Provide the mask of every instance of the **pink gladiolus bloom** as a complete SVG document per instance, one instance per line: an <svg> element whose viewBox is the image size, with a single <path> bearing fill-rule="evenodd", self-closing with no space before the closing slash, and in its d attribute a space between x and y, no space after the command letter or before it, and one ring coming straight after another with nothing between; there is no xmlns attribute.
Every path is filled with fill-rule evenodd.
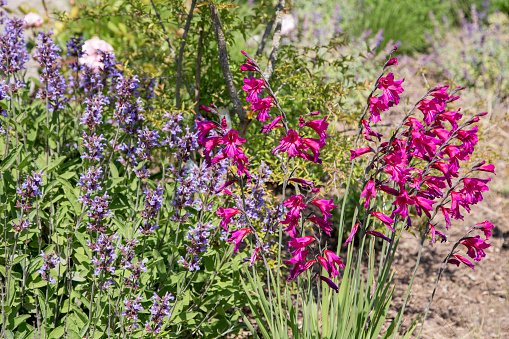
<svg viewBox="0 0 509 339"><path fill-rule="evenodd" d="M313 129L314 130L319 134L320 138L320 144L324 144L326 139L328 136L326 132L326 131L328 127L329 123L326 122L328 116L325 116L323 119L319 120L312 120L306 123L305 126L306 126Z"/></svg>
<svg viewBox="0 0 509 339"><path fill-rule="evenodd" d="M476 237L471 237L461 240L460 243L467 247L467 255L474 259L476 261L481 261L482 258L486 256L484 249L490 248L491 244L486 243L485 240L480 239L479 235L474 236Z"/></svg>
<svg viewBox="0 0 509 339"><path fill-rule="evenodd" d="M383 136L382 134L372 131L370 127L369 122L366 120L362 120L362 123L364 127L364 130L361 132L366 135L365 138L367 140L372 141L374 140L370 137L372 136L376 137L380 141L382 136Z"/></svg>
<svg viewBox="0 0 509 339"><path fill-rule="evenodd" d="M483 200L482 192L490 191L486 184L492 180L489 178L485 180L476 178L464 178L463 181L464 187L459 191L462 195L464 199L463 200L470 205L475 204Z"/></svg>
<svg viewBox="0 0 509 339"><path fill-rule="evenodd" d="M446 111L436 116L436 119L440 121L448 121L451 125L453 129L457 129L458 127L457 121L461 119L463 115L457 111Z"/></svg>
<svg viewBox="0 0 509 339"><path fill-rule="evenodd" d="M377 122L381 121L380 114L381 111L387 111L389 107L387 105L382 98L378 97L371 97L370 100L370 111L371 115L368 120L376 124Z"/></svg>
<svg viewBox="0 0 509 339"><path fill-rule="evenodd" d="M480 230L483 231L484 235L485 235L485 239L487 239L491 236L492 232L491 232L494 227L495 226L488 221L484 221L486 222L478 223L475 227L475 228Z"/></svg>
<svg viewBox="0 0 509 339"><path fill-rule="evenodd" d="M435 162L431 167L440 171L444 174L445 178L450 186L452 186L451 176L452 177L456 177L459 175L458 174L454 172L454 168L453 167L451 171L451 166L443 162Z"/></svg>
<svg viewBox="0 0 509 339"><path fill-rule="evenodd" d="M309 262L296 264L290 273L289 278L285 281L289 282L293 281L296 278L302 273L308 269L314 264L316 263L316 260L310 260Z"/></svg>
<svg viewBox="0 0 509 339"><path fill-rule="evenodd" d="M236 130L232 129L227 133L227 134L222 137L221 142L222 144L226 145L224 149L222 151L224 154L225 152L228 157L233 157L238 151L237 146L239 146L246 142L246 140L238 136L238 132Z"/></svg>
<svg viewBox="0 0 509 339"><path fill-rule="evenodd" d="M256 66L253 61L249 60L247 60L246 63L241 65L241 71L247 71L251 72L252 71L259 72L259 70Z"/></svg>
<svg viewBox="0 0 509 339"><path fill-rule="evenodd" d="M377 87L383 91L382 99L387 106L391 107L391 106L399 104L400 98L398 94L400 94L404 91L401 85L405 79L398 81L394 81L394 74L390 72L387 76L380 79L380 82Z"/></svg>
<svg viewBox="0 0 509 339"><path fill-rule="evenodd" d="M411 155L426 160L426 155L433 157L436 151L437 147L441 142L437 139L431 137L414 130L412 130L411 133L412 137L410 147L415 148Z"/></svg>
<svg viewBox="0 0 509 339"><path fill-rule="evenodd" d="M312 161L316 163L322 163L321 159L319 159L320 152L319 150L325 145L320 143L320 140L311 138L302 138L302 140L305 146L310 149L313 154L312 158L309 154L303 153L299 155L305 159ZM305 150L304 147L303 150Z"/></svg>
<svg viewBox="0 0 509 339"><path fill-rule="evenodd" d="M478 141L477 133L479 128L475 125L472 129L468 130L459 130L457 133L456 138L462 141L463 143L464 144L459 147L465 149L469 154L473 154L474 148Z"/></svg>
<svg viewBox="0 0 509 339"><path fill-rule="evenodd" d="M97 36L84 42L82 49L83 49L83 56L79 60L80 64L85 64L97 73L100 69L104 67L102 60L102 56L97 52L100 51L106 53L113 53L114 50L112 46L107 42L98 38Z"/></svg>
<svg viewBox="0 0 509 339"><path fill-rule="evenodd" d="M277 116L270 124L266 125L264 125L260 133L265 133L270 131L275 128L282 127L283 125L284 124L279 124L283 117L281 116Z"/></svg>
<svg viewBox="0 0 509 339"><path fill-rule="evenodd" d="M451 213L451 211L450 209L443 206L440 206L440 209L443 214L444 218L446 222L446 228L448 229L451 225L449 214Z"/></svg>
<svg viewBox="0 0 509 339"><path fill-rule="evenodd" d="M413 130L420 131L424 126L418 119L411 117L409 117L405 123L403 124L407 126L411 126Z"/></svg>
<svg viewBox="0 0 509 339"><path fill-rule="evenodd" d="M483 161L479 167L478 167L474 169L478 171L482 171L489 172L495 174L494 169L495 169L494 165L490 164L486 165L484 165L485 162Z"/></svg>
<svg viewBox="0 0 509 339"><path fill-rule="evenodd" d="M298 156L302 153L301 149L304 144L300 135L293 130L290 129L286 137L283 137L280 141L280 145L275 148L271 153L276 154L280 151L287 152L290 157Z"/></svg>
<svg viewBox="0 0 509 339"><path fill-rule="evenodd" d="M249 161L248 159L243 152L239 150L239 152L235 153L233 160L233 161L237 167L237 175L241 175L245 174L250 179L250 175L245 165L249 165Z"/></svg>
<svg viewBox="0 0 509 339"><path fill-rule="evenodd" d="M413 198L409 196L407 191L403 189L396 199L392 204L393 205L398 207L393 211L392 216L393 218L396 213L399 213L405 219L408 215L408 205L414 205L415 203Z"/></svg>
<svg viewBox="0 0 509 339"><path fill-rule="evenodd" d="M257 79L253 77L249 79L247 78L244 79L244 85L242 88L244 91L248 93L246 100L249 102L253 102L257 100L258 100L258 94L260 93L266 88L265 83L263 79Z"/></svg>
<svg viewBox="0 0 509 339"><path fill-rule="evenodd" d="M34 27L39 27L44 23L44 19L38 14L33 12L30 12L25 15L23 19L24 23L23 24L23 28Z"/></svg>
<svg viewBox="0 0 509 339"><path fill-rule="evenodd" d="M249 229L250 228L244 228L233 232L231 238L227 240L229 241L227 242L231 242L235 241L234 251L235 253L238 252L238 248L243 239L247 234L252 233L254 232Z"/></svg>
<svg viewBox="0 0 509 339"><path fill-rule="evenodd" d="M273 100L275 100L271 97L267 97L262 99L258 100L252 102L251 109L258 112L257 118L258 120L263 122L269 119L270 117L268 114L268 112L273 105L274 105Z"/></svg>
<svg viewBox="0 0 509 339"><path fill-rule="evenodd" d="M330 279L326 277L320 275L319 278L326 283L332 289L336 291L336 293L339 293L339 287Z"/></svg>
<svg viewBox="0 0 509 339"><path fill-rule="evenodd" d="M199 122L201 121L195 120L199 133L198 136L198 141L200 145L203 145L204 143L205 138L210 131L215 128L218 127L217 123L209 121Z"/></svg>
<svg viewBox="0 0 509 339"><path fill-rule="evenodd" d="M374 152L372 148L368 147L364 148L359 148L354 150L350 150L351 155L350 160L351 161L359 156L370 152Z"/></svg>
<svg viewBox="0 0 509 339"><path fill-rule="evenodd" d="M398 63L397 58L392 58L386 63L385 67L386 65L386 67L394 65L398 65Z"/></svg>
<svg viewBox="0 0 509 339"><path fill-rule="evenodd" d="M257 247L253 252L252 257L251 255L250 262L249 267L250 267L254 264L256 260L264 260L258 256L259 251L260 253L261 247Z"/></svg>
<svg viewBox="0 0 509 339"><path fill-rule="evenodd" d="M433 89L429 94L434 97L437 98L444 100L447 100L449 97L448 93L446 92L449 86L447 85L443 85L445 86L439 86Z"/></svg>
<svg viewBox="0 0 509 339"><path fill-rule="evenodd" d="M462 256L460 255L452 255L453 258L448 259L448 263L454 264L459 267L460 263L463 263L468 266L474 270L475 265L471 262Z"/></svg>
<svg viewBox="0 0 509 339"><path fill-rule="evenodd" d="M231 218L242 211L239 210L234 208L229 208L225 209L221 207L219 207L216 213L219 217L223 218L223 219L220 224L227 232L228 230L228 225L231 221Z"/></svg>
<svg viewBox="0 0 509 339"><path fill-rule="evenodd" d="M461 205L465 208L465 205L463 201L463 196L459 193L452 191L451 194L451 206L450 213L453 218L457 220L459 219L463 220L463 216L461 214L459 210L459 206ZM466 210L469 211L469 209Z"/></svg>
<svg viewBox="0 0 509 339"><path fill-rule="evenodd" d="M285 260L285 264L296 264L300 262L305 262L306 259L309 252L309 250L301 251L303 250L299 251L290 259L286 261Z"/></svg>
<svg viewBox="0 0 509 339"><path fill-rule="evenodd" d="M445 104L442 99L437 98L435 98L431 100L423 100L418 104L417 108L422 111L424 115L424 119L423 119L426 124L431 125L435 120L435 116L441 112L445 111Z"/></svg>
<svg viewBox="0 0 509 339"><path fill-rule="evenodd" d="M328 261L324 258L321 256L317 255L316 258L318 261L322 266L329 274L330 276L330 265Z"/></svg>
<svg viewBox="0 0 509 339"><path fill-rule="evenodd" d="M344 246L346 246L351 242L353 241L353 238L357 231L360 224L361 223L356 223L353 227L349 236L346 240L344 244Z"/></svg>
<svg viewBox="0 0 509 339"><path fill-rule="evenodd" d="M314 186L313 182L302 179L294 178L292 178L287 181L292 182L296 182L296 183L308 186Z"/></svg>
<svg viewBox="0 0 509 339"><path fill-rule="evenodd" d="M295 238L288 242L289 246L297 249L298 250L302 249L303 248L308 245L315 240L315 238L310 236L304 236L306 237L296 238Z"/></svg>
<svg viewBox="0 0 509 339"><path fill-rule="evenodd" d="M308 219L320 227L321 231L322 230L330 236L332 234L330 233L332 230L332 223L325 220L321 218L319 218L314 215Z"/></svg>
<svg viewBox="0 0 509 339"><path fill-rule="evenodd" d="M430 219L431 217L430 213L429 211L433 210L432 204L435 204L436 202L432 200L425 198L418 194L413 199L415 203L416 207L417 213L420 217L421 213L421 209L425 211L424 212Z"/></svg>
<svg viewBox="0 0 509 339"><path fill-rule="evenodd" d="M375 183L374 181L368 181L365 188L364 189L361 194L361 197L365 197L365 204L364 204L366 209L369 207L371 198L376 198L376 194Z"/></svg>
<svg viewBox="0 0 509 339"><path fill-rule="evenodd" d="M453 145L447 145L442 151L448 155L449 155L449 159L450 165L449 167L451 172L458 173L460 167L459 162L460 161L465 161L469 160L468 152L460 150L457 146Z"/></svg>
<svg viewBox="0 0 509 339"><path fill-rule="evenodd" d="M385 185L381 185L376 188L394 196L398 196L399 195L399 191L397 191L397 190Z"/></svg>
<svg viewBox="0 0 509 339"><path fill-rule="evenodd" d="M431 132L432 133L441 140L444 141L448 140L448 139L450 136L451 132L445 129L441 128L434 128L436 129L432 129Z"/></svg>
<svg viewBox="0 0 509 339"><path fill-rule="evenodd" d="M436 241L435 239L437 234L442 238L441 242L445 242L447 241L447 237L444 234L437 230L436 229L434 225L430 224L430 229L429 233L431 233L431 240L429 244L430 246L434 244Z"/></svg>
<svg viewBox="0 0 509 339"><path fill-rule="evenodd" d="M300 210L304 209L306 208L306 204L302 203L302 202L304 198L302 195L292 195L291 198L286 200L283 204L286 207L290 208L290 210L287 215L291 216L293 218L299 218L300 216Z"/></svg>
<svg viewBox="0 0 509 339"><path fill-rule="evenodd" d="M381 233L376 231L368 231L364 234L368 234L373 236L378 237L390 243L393 241L388 237Z"/></svg>
<svg viewBox="0 0 509 339"><path fill-rule="evenodd" d="M391 225L393 225L395 221L391 218L387 216L380 212L372 212L371 214L381 221L393 232L395 231Z"/></svg>
<svg viewBox="0 0 509 339"><path fill-rule="evenodd" d="M341 267L345 267L340 257L339 257L333 252L325 249L324 253L327 260L330 266L330 269L329 274L333 276L334 277L339 275L339 271L337 270L336 266Z"/></svg>
<svg viewBox="0 0 509 339"><path fill-rule="evenodd" d="M208 160L209 160L210 154L213 148L219 144L221 142L222 138L223 137L212 137L208 138L205 138L203 141L202 145L203 145L205 149L204 154L207 159Z"/></svg>
<svg viewBox="0 0 509 339"><path fill-rule="evenodd" d="M282 230L286 231L294 239L297 235L296 226L298 226L299 221L300 217L291 217L293 216L287 214L284 220L283 219L280 223L284 225L289 225L284 229Z"/></svg>
<svg viewBox="0 0 509 339"><path fill-rule="evenodd" d="M427 190L421 193L425 192L427 196L434 198L442 197L443 193L442 194L442 189L446 188L446 185L444 181L446 177L426 176L423 185L427 187Z"/></svg>
<svg viewBox="0 0 509 339"><path fill-rule="evenodd" d="M329 212L333 209L335 209L338 207L333 203L333 199L328 200L322 199L318 199L311 201L311 203L320 209L323 215L325 221L326 219L330 217L333 215Z"/></svg>

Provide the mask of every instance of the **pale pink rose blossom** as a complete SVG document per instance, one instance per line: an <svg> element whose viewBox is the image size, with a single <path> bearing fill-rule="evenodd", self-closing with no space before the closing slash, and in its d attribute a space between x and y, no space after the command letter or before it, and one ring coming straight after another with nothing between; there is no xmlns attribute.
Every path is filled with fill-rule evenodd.
<svg viewBox="0 0 509 339"><path fill-rule="evenodd" d="M104 66L101 60L101 55L97 51L112 53L114 50L112 46L107 42L98 38L97 36L84 42L83 51L84 55L79 60L80 64L84 64L92 69L97 71Z"/></svg>
<svg viewBox="0 0 509 339"><path fill-rule="evenodd" d="M284 14L282 19L281 34L283 35L287 35L296 28L296 24L295 20L292 14Z"/></svg>
<svg viewBox="0 0 509 339"><path fill-rule="evenodd" d="M23 20L24 20L23 28L34 27L39 27L44 23L44 19L38 14L33 12L30 12L26 14Z"/></svg>

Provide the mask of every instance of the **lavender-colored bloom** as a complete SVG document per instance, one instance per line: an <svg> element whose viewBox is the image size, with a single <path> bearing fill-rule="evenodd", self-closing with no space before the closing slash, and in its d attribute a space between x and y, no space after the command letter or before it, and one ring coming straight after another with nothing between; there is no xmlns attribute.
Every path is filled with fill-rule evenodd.
<svg viewBox="0 0 509 339"><path fill-rule="evenodd" d="M126 243L125 245L120 244L118 247L122 256L120 264L123 268L124 270L132 268L132 260L134 257L134 250L135 246L140 242L135 238L132 240L125 239Z"/></svg>
<svg viewBox="0 0 509 339"><path fill-rule="evenodd" d="M201 259L199 255L204 252L207 252L207 248L210 246L209 239L211 232L216 227L210 222L204 224L200 222L193 227L190 227L185 238L190 242L190 245L186 245L186 249L190 258L189 262L182 257L178 262L190 271L196 270L200 269L199 263Z"/></svg>
<svg viewBox="0 0 509 339"><path fill-rule="evenodd" d="M0 71L10 74L14 73L26 68L25 64L28 60L28 53L24 39L23 24L23 19L13 19L6 17L0 17L0 23L4 25L4 30L0 37Z"/></svg>
<svg viewBox="0 0 509 339"><path fill-rule="evenodd" d="M146 126L144 129L138 132L138 145L135 152L138 157L143 160L148 160L151 158L150 149L160 146L159 141L159 135L156 130L150 131Z"/></svg>
<svg viewBox="0 0 509 339"><path fill-rule="evenodd" d="M92 251L97 253L97 255L94 255L90 262L93 263L95 268L94 273L97 277L101 272L101 271L108 272L114 275L116 270L114 263L117 257L115 250L115 244L112 242L119 239L117 233L110 236L107 236L101 233L98 237L96 242L94 243L87 242L87 245Z"/></svg>
<svg viewBox="0 0 509 339"><path fill-rule="evenodd" d="M129 325L127 328L128 331L132 331L136 328L140 328L137 324L138 320L138 314L139 312L144 310L144 309L140 302L142 298L140 293L136 298L128 300L126 297L124 300L124 305L125 305L123 313L122 311L122 316L129 320L134 320L133 324Z"/></svg>
<svg viewBox="0 0 509 339"><path fill-rule="evenodd" d="M97 93L91 97L84 100L84 103L88 105L80 120L80 125L87 125L88 129L93 129L97 125L102 123L101 118L102 120L102 113L105 105L109 105L109 99L105 96L100 93Z"/></svg>
<svg viewBox="0 0 509 339"><path fill-rule="evenodd" d="M145 209L141 213L142 218L146 219L150 219L155 217L157 213L160 209L163 201L163 190L159 184L155 190L145 189L143 193L145 196Z"/></svg>
<svg viewBox="0 0 509 339"><path fill-rule="evenodd" d="M134 171L136 175L140 180L144 180L149 177L149 173L147 169L146 169L144 165L143 168L139 169L133 168L133 173Z"/></svg>
<svg viewBox="0 0 509 339"><path fill-rule="evenodd" d="M153 298L152 296L153 304L149 310L151 314L151 320L153 325L146 321L145 330L149 333L160 333L162 328L162 323L165 317L171 318L171 309L170 300L174 300L174 297L168 292L166 292L165 296L161 297L154 293Z"/></svg>
<svg viewBox="0 0 509 339"><path fill-rule="evenodd" d="M90 196L96 191L100 191L103 189L100 185L100 181L102 180L102 176L103 172L101 167L96 168L92 165L84 174L80 174L80 179L76 186L81 187L85 193L79 196L78 201L82 202L85 205L89 205L91 202Z"/></svg>
<svg viewBox="0 0 509 339"><path fill-rule="evenodd" d="M42 278L43 281L47 281L51 283L52 284L56 283L56 281L53 276L50 276L50 270L55 268L60 262L60 260L59 256L52 252L47 254L45 254L42 250L40 256L43 257L43 264L40 269L36 271L37 273L41 274Z"/></svg>
<svg viewBox="0 0 509 339"><path fill-rule="evenodd" d="M143 224L138 231L138 233L140 233L146 235L153 233L157 229L159 229L159 227L156 222L152 223L151 223L147 220L145 220Z"/></svg>
<svg viewBox="0 0 509 339"><path fill-rule="evenodd" d="M113 116L121 126L124 131L129 134L133 134L137 133L138 129L135 125L138 122L146 120L143 116L144 109L143 108L143 103L139 97L134 103L129 101L125 102L121 104L117 101L115 104L116 108Z"/></svg>
<svg viewBox="0 0 509 339"><path fill-rule="evenodd" d="M133 167L137 165L138 163L136 156L136 147L134 146L128 146L127 144L123 143L114 147L116 152L118 150L125 152L126 154L126 158L122 155L116 160L120 162L121 162L121 164L127 167Z"/></svg>
<svg viewBox="0 0 509 339"><path fill-rule="evenodd" d="M9 86L10 85L6 84L6 80L2 80L1 82L0 80L0 100L4 100L5 99L10 100L9 90Z"/></svg>
<svg viewBox="0 0 509 339"><path fill-rule="evenodd" d="M44 184L42 181L42 177L43 175L42 170L37 173L32 170L32 176L28 176L23 183L22 186L17 188L17 194L21 196L20 200L17 201L16 206L17 208L21 208L23 212L28 212L32 207L32 199L38 196L42 196L40 189Z"/></svg>
<svg viewBox="0 0 509 339"><path fill-rule="evenodd" d="M90 201L89 210L87 213L88 217L92 219L96 222L100 222L101 220L111 216L112 214L109 208L110 201L108 199L111 197L107 195L107 191L101 196L97 196L92 200Z"/></svg>
<svg viewBox="0 0 509 339"><path fill-rule="evenodd" d="M140 282L141 272L147 272L147 269L142 262L138 262L135 266L131 268L131 276L127 278L125 278L125 287L135 289L139 288Z"/></svg>
<svg viewBox="0 0 509 339"><path fill-rule="evenodd" d="M13 224L12 228L14 231L19 233L20 232L29 227L32 223L27 219L25 220L20 220L17 222L13 222Z"/></svg>
<svg viewBox="0 0 509 339"><path fill-rule="evenodd" d="M70 68L74 71L79 71L79 60L83 55L83 47L84 43L83 36L81 36L77 38L71 37L70 39L67 43L67 52L66 57L70 57L75 59L70 63Z"/></svg>
<svg viewBox="0 0 509 339"><path fill-rule="evenodd" d="M92 161L95 161L99 162L103 157L104 145L102 142L106 140L101 133L100 137L95 133L89 136L86 132L83 132L84 145L83 143L84 151L80 158L84 159L88 159Z"/></svg>
<svg viewBox="0 0 509 339"><path fill-rule="evenodd" d="M52 32L48 33L40 32L38 36L38 42L35 53L33 58L39 63L42 69L40 77L41 85L37 94L36 98L48 100L48 110L52 111L65 108L64 105L67 101L64 95L67 87L64 76L60 73L62 57L59 54L61 51L60 47L54 43L52 37L51 39Z"/></svg>

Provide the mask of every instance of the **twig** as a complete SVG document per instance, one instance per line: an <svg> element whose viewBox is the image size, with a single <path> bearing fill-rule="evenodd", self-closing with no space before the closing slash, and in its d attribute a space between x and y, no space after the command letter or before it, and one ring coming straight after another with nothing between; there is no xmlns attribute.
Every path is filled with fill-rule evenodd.
<svg viewBox="0 0 509 339"><path fill-rule="evenodd" d="M272 48L267 67L264 73L266 79L269 81L271 77L274 70L275 63L277 59L281 38L281 31L283 11L285 0L278 0L275 9L275 29L274 33L273 38Z"/></svg>
<svg viewBox="0 0 509 339"><path fill-rule="evenodd" d="M153 0L151 0L151 3L154 10L159 21L159 22L164 34L165 34L165 40L166 40L171 51L172 51L173 54L175 50L170 41L165 27L163 23L160 15L157 9Z"/></svg>
<svg viewBox="0 0 509 339"><path fill-rule="evenodd" d="M182 81L182 70L183 56L186 43L187 36L190 28L191 21L193 17L193 13L196 5L197 0L192 0L192 1L189 13L187 17L181 44L179 51L179 55L177 61L177 69L176 92L176 105L177 109L181 109L180 93L180 89Z"/></svg>
<svg viewBox="0 0 509 339"><path fill-rule="evenodd" d="M229 65L227 48L223 30L217 9L212 3L209 6L212 21L217 41L219 58L220 64L230 97L230 99L233 105L233 109L239 118L241 126L247 120L248 120L244 109L239 98L233 79Z"/></svg>

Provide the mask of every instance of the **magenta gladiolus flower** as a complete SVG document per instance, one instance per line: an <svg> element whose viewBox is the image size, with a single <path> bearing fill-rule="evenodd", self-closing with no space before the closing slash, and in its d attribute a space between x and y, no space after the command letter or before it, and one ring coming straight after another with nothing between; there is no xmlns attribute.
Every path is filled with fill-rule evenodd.
<svg viewBox="0 0 509 339"><path fill-rule="evenodd" d="M292 195L293 196L289 199L288 199L283 203L285 207L289 207L291 209L288 213L288 215L294 218L296 218L300 217L300 210L304 209L306 208L306 204L302 203L302 202L304 198L301 194L296 196Z"/></svg>
<svg viewBox="0 0 509 339"><path fill-rule="evenodd" d="M275 128L282 127L283 127L283 124L278 123L282 120L283 117L281 116L277 116L270 124L266 125L264 125L260 133L265 133L270 131Z"/></svg>
<svg viewBox="0 0 509 339"><path fill-rule="evenodd" d="M318 207L321 211L324 217L324 220L328 220L326 219L330 217L333 215L329 212L333 209L337 208L337 206L333 203L333 199L329 200L320 199L316 199L316 200L311 201L312 204Z"/></svg>
<svg viewBox="0 0 509 339"><path fill-rule="evenodd" d="M216 190L214 193L215 194L221 193L224 190L231 185L237 182L237 179L233 179L226 182L217 189Z"/></svg>
<svg viewBox="0 0 509 339"><path fill-rule="evenodd" d="M488 221L484 221L486 222L478 223L475 227L475 228L480 230L483 231L484 235L485 235L485 239L488 239L491 235L492 234L491 232L494 227L495 226Z"/></svg>
<svg viewBox="0 0 509 339"><path fill-rule="evenodd" d="M302 152L301 149L304 144L300 135L291 129L287 132L287 136L282 138L280 141L280 145L275 148L271 153L276 154L280 151L287 152L290 157L300 156Z"/></svg>
<svg viewBox="0 0 509 339"><path fill-rule="evenodd" d="M439 86L434 88L429 94L434 97L443 100L447 100L449 97L447 90L449 86L447 85L443 85L445 86Z"/></svg>
<svg viewBox="0 0 509 339"><path fill-rule="evenodd" d="M249 102L253 102L258 100L258 94L260 93L266 88L265 83L263 79L257 79L253 77L249 79L247 78L244 79L244 86L242 87L244 91L248 93L246 100Z"/></svg>
<svg viewBox="0 0 509 339"><path fill-rule="evenodd" d="M467 247L467 255L474 259L476 261L481 261L482 258L486 256L484 249L490 248L491 244L486 243L485 240L480 239L479 235L478 235L474 237L470 237L462 240L459 243Z"/></svg>
<svg viewBox="0 0 509 339"><path fill-rule="evenodd" d="M233 157L234 155L240 151L240 150L236 147L241 145L246 142L246 140L238 136L238 132L236 130L232 129L227 133L227 134L222 137L221 142L222 144L226 145L222 151L224 153L229 157Z"/></svg>
<svg viewBox="0 0 509 339"><path fill-rule="evenodd" d="M257 118L258 120L263 122L269 119L270 117L268 114L268 112L273 105L274 105L273 100L275 100L271 97L267 97L262 99L255 101L252 102L251 109L258 112Z"/></svg>
<svg viewBox="0 0 509 339"><path fill-rule="evenodd" d="M319 275L320 280L324 281L330 288L336 291L337 294L339 291L339 287L330 279L326 277Z"/></svg>
<svg viewBox="0 0 509 339"><path fill-rule="evenodd" d="M463 198L461 194L453 191L451 193L451 204L450 213L453 218L457 220L459 219L463 220L463 216L461 214L459 210L459 206L462 205L464 208L465 206L463 203Z"/></svg>
<svg viewBox="0 0 509 339"><path fill-rule="evenodd" d="M411 140L410 147L415 148L411 155L425 160L427 159L426 155L433 157L436 151L437 147L441 143L440 140L434 138L414 130L412 130L411 133L412 137Z"/></svg>
<svg viewBox="0 0 509 339"><path fill-rule="evenodd" d="M364 204L366 209L369 208L371 198L376 198L376 195L375 182L371 180L370 182L369 180L361 194L361 197L365 197L365 204Z"/></svg>
<svg viewBox="0 0 509 339"><path fill-rule="evenodd" d="M319 134L320 138L320 144L324 144L326 139L328 136L326 132L326 131L328 127L329 123L326 122L328 116L325 116L323 119L319 120L312 120L306 123L305 126L311 128L317 132Z"/></svg>
<svg viewBox="0 0 509 339"><path fill-rule="evenodd" d="M292 182L296 182L296 183L308 186L314 186L313 182L302 179L294 178L292 178L287 181Z"/></svg>
<svg viewBox="0 0 509 339"><path fill-rule="evenodd" d="M370 100L370 110L371 116L369 117L369 121L376 123L380 121L381 121L380 114L381 111L387 111L389 107L387 105L382 98L376 97L371 97Z"/></svg>
<svg viewBox="0 0 509 339"><path fill-rule="evenodd" d="M372 131L370 127L369 122L366 120L362 120L362 123L364 127L364 130L361 132L366 135L365 138L367 140L372 141L374 140L370 137L372 136L376 137L380 141L382 136L383 136L382 134Z"/></svg>
<svg viewBox="0 0 509 339"><path fill-rule="evenodd" d="M413 198L409 196L407 191L403 189L396 199L396 200L391 204L398 207L393 211L392 216L393 218L396 213L399 213L401 217L406 218L408 215L408 205L414 205L415 203L414 199Z"/></svg>
<svg viewBox="0 0 509 339"><path fill-rule="evenodd" d="M392 58L386 63L385 67L386 65L386 67L394 65L398 65L398 63L397 58Z"/></svg>
<svg viewBox="0 0 509 339"><path fill-rule="evenodd" d="M433 224L430 224L430 231L427 233L431 233L431 240L429 244L430 246L434 244L436 240L435 239L437 234L442 238L441 242L446 242L447 240L447 239L446 235L441 232L437 230Z"/></svg>
<svg viewBox="0 0 509 339"><path fill-rule="evenodd" d="M351 161L357 157L359 156L370 152L374 152L372 148L368 147L364 148L359 148L354 150L350 150L351 155L350 160Z"/></svg>
<svg viewBox="0 0 509 339"><path fill-rule="evenodd" d="M345 267L340 257L339 257L333 252L325 249L324 253L327 260L329 264L330 268L329 274L334 277L339 275L339 271L337 270L336 266L341 267Z"/></svg>
<svg viewBox="0 0 509 339"><path fill-rule="evenodd" d="M219 207L216 213L219 217L223 218L223 219L220 224L227 232L228 228L228 224L231 222L231 218L242 211L238 210L240 209L230 208L224 209L223 207Z"/></svg>
<svg viewBox="0 0 509 339"><path fill-rule="evenodd" d="M440 121L448 121L451 125L453 129L457 129L458 127L457 121L461 119L463 115L457 111L446 111L436 116L436 119Z"/></svg>
<svg viewBox="0 0 509 339"><path fill-rule="evenodd" d="M385 104L390 107L399 104L400 98L398 94L400 94L404 91L401 85L405 79L398 81L394 81L394 73L389 73L387 76L380 79L380 82L377 87L383 91L382 97L381 97Z"/></svg>
<svg viewBox="0 0 509 339"><path fill-rule="evenodd" d="M332 234L330 233L332 230L332 223L325 220L321 218L319 218L314 215L308 219L320 227L321 231L322 230L330 236Z"/></svg>
<svg viewBox="0 0 509 339"><path fill-rule="evenodd" d="M392 226L393 225L395 221L391 218L387 216L380 212L372 212L371 214L381 221L393 232L394 232L394 230Z"/></svg>
<svg viewBox="0 0 509 339"><path fill-rule="evenodd" d="M494 169L495 169L494 165L491 164L485 165L484 166L485 162L483 161L480 166L479 166L474 169L478 171L482 171L489 172L495 174Z"/></svg>
<svg viewBox="0 0 509 339"><path fill-rule="evenodd" d="M311 260L305 263L303 262L296 264L290 273L289 278L285 281L289 282L293 281L296 278L302 273L308 269L314 264L316 263L316 260Z"/></svg>
<svg viewBox="0 0 509 339"><path fill-rule="evenodd" d="M430 212L429 211L433 210L432 204L435 204L436 202L432 200L425 198L418 194L418 195L414 196L413 199L414 200L416 209L419 216L421 215L421 210L423 210L426 215L430 218L431 218Z"/></svg>
<svg viewBox="0 0 509 339"><path fill-rule="evenodd" d="M459 130L457 133L456 138L463 142L463 143L460 147L460 148L465 149L469 154L473 154L474 148L478 141L477 133L479 128L475 125L472 129L468 130Z"/></svg>
<svg viewBox="0 0 509 339"><path fill-rule="evenodd" d="M344 244L344 246L346 246L351 242L353 241L353 238L357 231L360 224L361 223L356 223L353 227L348 238L346 240Z"/></svg>
<svg viewBox="0 0 509 339"><path fill-rule="evenodd" d="M464 187L459 191L462 195L465 202L471 205L479 202L483 200L482 192L485 192L489 190L488 186L486 185L491 179L489 178L484 180L476 178L464 178L463 181Z"/></svg>
<svg viewBox="0 0 509 339"><path fill-rule="evenodd" d="M431 100L423 100L418 104L417 108L422 111L424 115L424 119L423 119L426 124L431 125L435 120L435 116L441 112L445 111L445 105L444 101L438 98L435 98Z"/></svg>
<svg viewBox="0 0 509 339"><path fill-rule="evenodd" d="M283 230L287 232L288 232L291 237L294 238L297 236L296 226L298 226L300 215L297 217L291 217L293 216L287 214L284 220L283 219L280 223L284 225L289 225Z"/></svg>
<svg viewBox="0 0 509 339"><path fill-rule="evenodd" d="M301 250L315 240L315 238L314 237L306 236L305 237L297 238L295 238L288 242L289 246L298 249L296 250Z"/></svg>
<svg viewBox="0 0 509 339"><path fill-rule="evenodd" d="M302 138L302 140L305 146L301 149L306 150L309 148L313 154L313 158L308 154L301 152L300 156L304 158L305 159L312 161L316 163L321 163L321 159L319 159L320 152L319 150L325 145L321 143L320 144L320 140L312 138Z"/></svg>
<svg viewBox="0 0 509 339"><path fill-rule="evenodd" d="M364 234L368 234L373 236L378 237L390 243L392 242L392 240L383 234L379 232L375 231L368 231Z"/></svg>
<svg viewBox="0 0 509 339"><path fill-rule="evenodd" d="M259 71L258 67L254 64L254 62L250 60L246 60L246 64L241 64L241 71L247 71L252 72L250 71L258 72L260 72Z"/></svg>
<svg viewBox="0 0 509 339"><path fill-rule="evenodd" d="M254 232L249 229L250 228L242 228L244 229L240 229L233 232L231 238L226 241L231 242L235 241L235 243L234 252L238 252L238 248L243 239L247 234L252 233Z"/></svg>
<svg viewBox="0 0 509 339"><path fill-rule="evenodd" d="M264 260L258 256L259 251L260 253L261 247L257 247L253 252L249 261L250 261L249 267L250 267L256 262L254 261L260 260Z"/></svg>
<svg viewBox="0 0 509 339"><path fill-rule="evenodd" d="M206 136L210 131L219 126L214 122L206 121L202 122L195 120L199 133L198 136L198 141L200 145L204 145L204 140Z"/></svg>
<svg viewBox="0 0 509 339"><path fill-rule="evenodd" d="M300 262L305 262L308 254L311 251L307 250L304 251L302 250L298 251L294 251L294 256L290 259L286 261L285 260L285 264L296 264Z"/></svg>
<svg viewBox="0 0 509 339"><path fill-rule="evenodd" d="M446 222L446 228L448 229L451 225L450 219L449 214L450 216L451 211L450 209L443 206L440 206L440 210L443 214L444 218Z"/></svg>
<svg viewBox="0 0 509 339"><path fill-rule="evenodd" d="M474 270L475 265L471 262L462 256L460 255L455 255L457 254L451 256L454 258L450 258L448 261L448 263L454 264L459 267L460 263L463 263L468 266Z"/></svg>

